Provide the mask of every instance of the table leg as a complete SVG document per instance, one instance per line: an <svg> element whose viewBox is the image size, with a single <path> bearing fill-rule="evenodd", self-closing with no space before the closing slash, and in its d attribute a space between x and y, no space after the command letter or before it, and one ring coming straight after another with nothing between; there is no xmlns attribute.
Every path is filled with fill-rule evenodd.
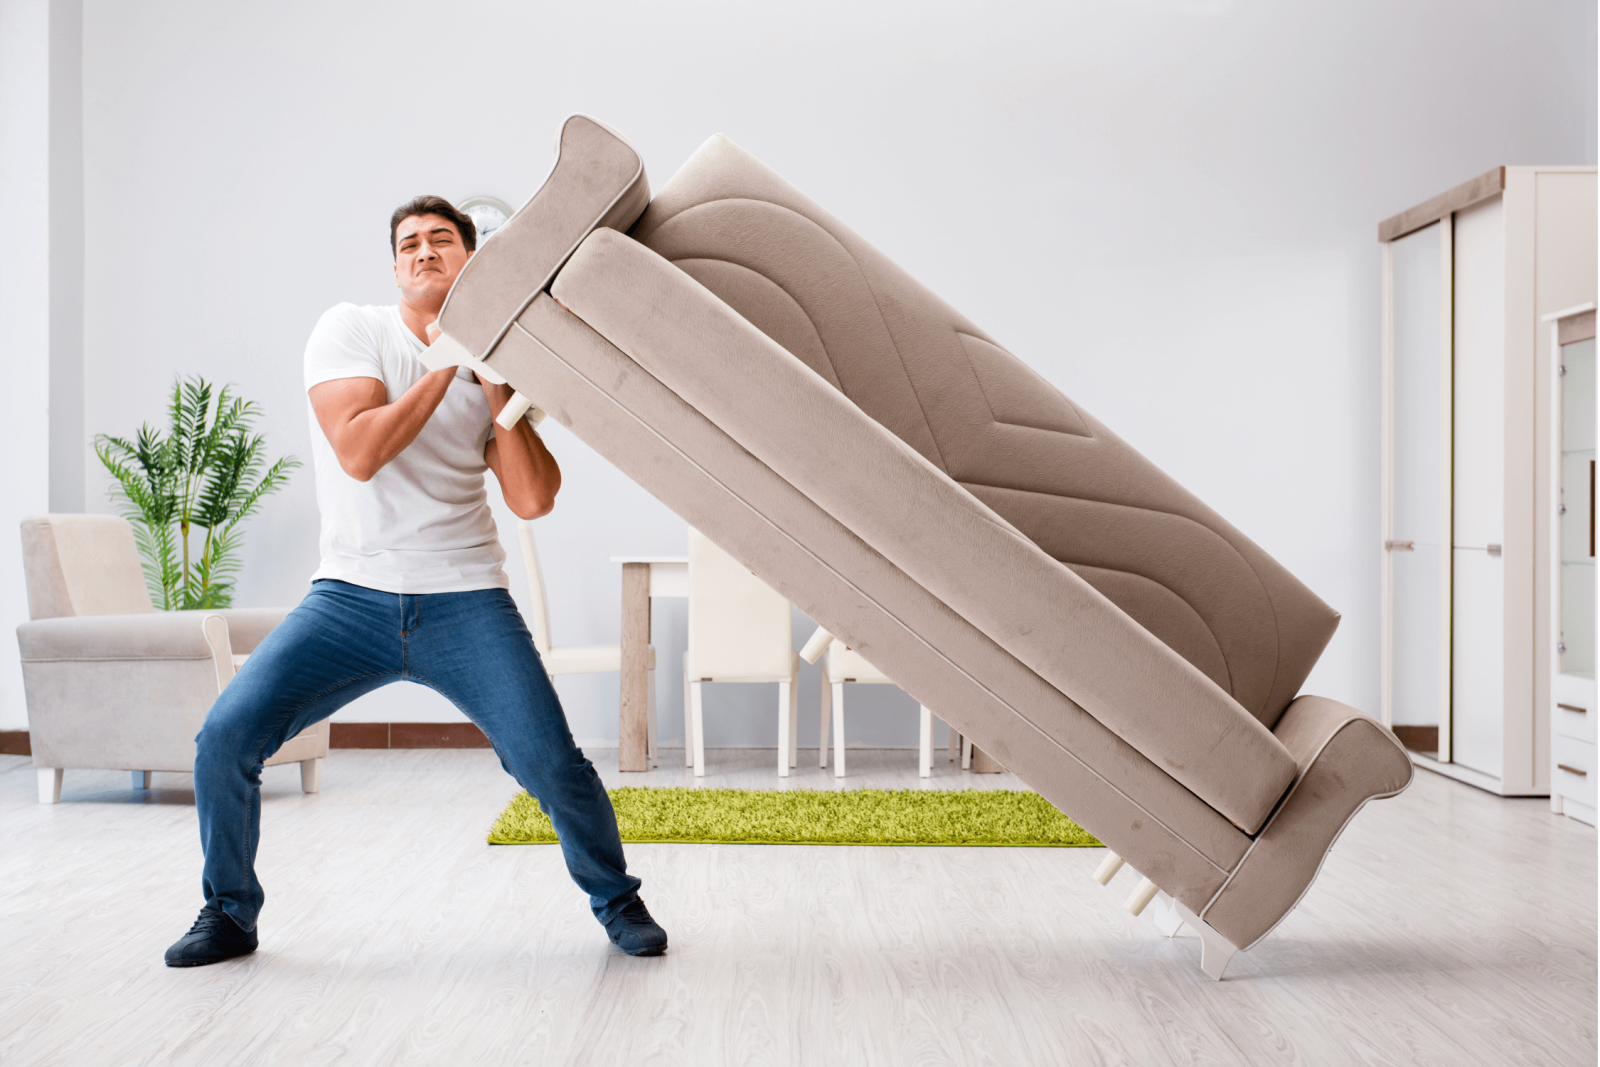
<svg viewBox="0 0 1600 1067"><path fill-rule="evenodd" d="M623 563L622 568L621 617L620 727L619 766L620 771L645 771L648 767L648 698L647 677L651 606L650 591L650 568L648 563Z"/></svg>

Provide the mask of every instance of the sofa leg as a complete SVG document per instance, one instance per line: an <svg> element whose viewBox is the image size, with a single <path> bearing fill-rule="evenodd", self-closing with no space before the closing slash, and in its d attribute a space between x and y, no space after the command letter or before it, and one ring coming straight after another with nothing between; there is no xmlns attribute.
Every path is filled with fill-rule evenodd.
<svg viewBox="0 0 1600 1067"><path fill-rule="evenodd" d="M37 768L39 802L43 804L54 804L59 802L63 775L63 768Z"/></svg>
<svg viewBox="0 0 1600 1067"><path fill-rule="evenodd" d="M1237 948L1230 942L1182 904L1174 900L1170 903L1172 910L1182 919L1183 923L1195 931L1202 941L1201 969L1214 981L1220 981Z"/></svg>
<svg viewBox="0 0 1600 1067"><path fill-rule="evenodd" d="M322 761L320 757L299 762L303 792L307 794L314 794L320 792L320 777Z"/></svg>
<svg viewBox="0 0 1600 1067"><path fill-rule="evenodd" d="M136 770L131 772L132 784L132 788L136 790L148 790L152 788L153 778L153 772Z"/></svg>
<svg viewBox="0 0 1600 1067"><path fill-rule="evenodd" d="M1156 884L1146 877L1126 900L1125 907L1128 912L1135 916L1140 915L1160 890Z"/></svg>
<svg viewBox="0 0 1600 1067"><path fill-rule="evenodd" d="M1115 853L1108 850L1105 858L1093 876L1096 881L1103 886L1108 885L1124 864L1124 859Z"/></svg>

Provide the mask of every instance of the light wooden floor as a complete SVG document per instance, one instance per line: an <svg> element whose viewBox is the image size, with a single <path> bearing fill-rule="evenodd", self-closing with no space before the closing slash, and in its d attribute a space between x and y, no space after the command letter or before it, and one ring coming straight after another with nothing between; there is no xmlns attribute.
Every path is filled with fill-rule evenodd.
<svg viewBox="0 0 1600 1067"><path fill-rule="evenodd" d="M486 847L486 828L515 789L488 751L334 751L320 796L301 796L294 767L268 768L260 867L269 895L256 955L205 969L166 969L160 955L199 909L199 856L188 776L158 774L150 794L135 794L123 773L68 771L60 806L38 806L30 761L0 756L0 1064L129 1064L1000 1064L1593 1064L1596 1060L1596 834L1531 800L1503 800L1426 773L1400 798L1371 805L1350 826L1299 910L1215 985L1198 971L1198 940L1167 940L1119 907L1134 881L1127 870L1106 890L1089 879L1101 849L973 849L646 845L627 849L649 905L673 938L665 958L629 959L610 948L552 847ZM852 751L850 786L916 786L913 751ZM776 786L768 752L714 751L705 785ZM1016 786L1007 776L965 776L941 763L931 787ZM676 766L625 778L628 784L692 784ZM812 767L789 781L790 787L834 787ZM590 753L614 785L615 752Z"/></svg>

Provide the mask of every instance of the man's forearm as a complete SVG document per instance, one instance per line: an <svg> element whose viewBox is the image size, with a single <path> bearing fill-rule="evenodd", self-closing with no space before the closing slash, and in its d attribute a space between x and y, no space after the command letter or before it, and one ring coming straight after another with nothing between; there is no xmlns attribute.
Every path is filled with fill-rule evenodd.
<svg viewBox="0 0 1600 1067"><path fill-rule="evenodd" d="M494 422L494 438L486 449L486 458L500 483L506 504L520 517L527 519L540 517L551 510L561 482L559 466L534 429L524 420L519 420L513 429L508 431ZM487 386L485 391L490 403L491 413L496 416L510 396L510 388Z"/></svg>
<svg viewBox="0 0 1600 1067"><path fill-rule="evenodd" d="M426 374L392 403L381 403L368 407L331 429L324 420L324 428L344 470L357 480L367 481L409 446L433 414L447 392L456 371L452 368ZM380 390L382 385L371 379L362 379ZM313 396L313 406L317 407L317 397Z"/></svg>

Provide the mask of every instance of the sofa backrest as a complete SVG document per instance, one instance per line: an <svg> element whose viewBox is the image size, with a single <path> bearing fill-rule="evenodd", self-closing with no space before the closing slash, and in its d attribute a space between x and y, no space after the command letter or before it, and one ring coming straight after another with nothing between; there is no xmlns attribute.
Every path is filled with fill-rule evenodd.
<svg viewBox="0 0 1600 1067"><path fill-rule="evenodd" d="M719 135L707 142L653 200L630 234L685 271L1058 560L1213 680L1269 729L1294 697L1337 626L1339 616L1265 552L947 304L737 145Z"/></svg>
<svg viewBox="0 0 1600 1067"><path fill-rule="evenodd" d="M52 514L26 518L20 523L30 619L150 613L155 610L144 579L131 525L116 515Z"/></svg>

